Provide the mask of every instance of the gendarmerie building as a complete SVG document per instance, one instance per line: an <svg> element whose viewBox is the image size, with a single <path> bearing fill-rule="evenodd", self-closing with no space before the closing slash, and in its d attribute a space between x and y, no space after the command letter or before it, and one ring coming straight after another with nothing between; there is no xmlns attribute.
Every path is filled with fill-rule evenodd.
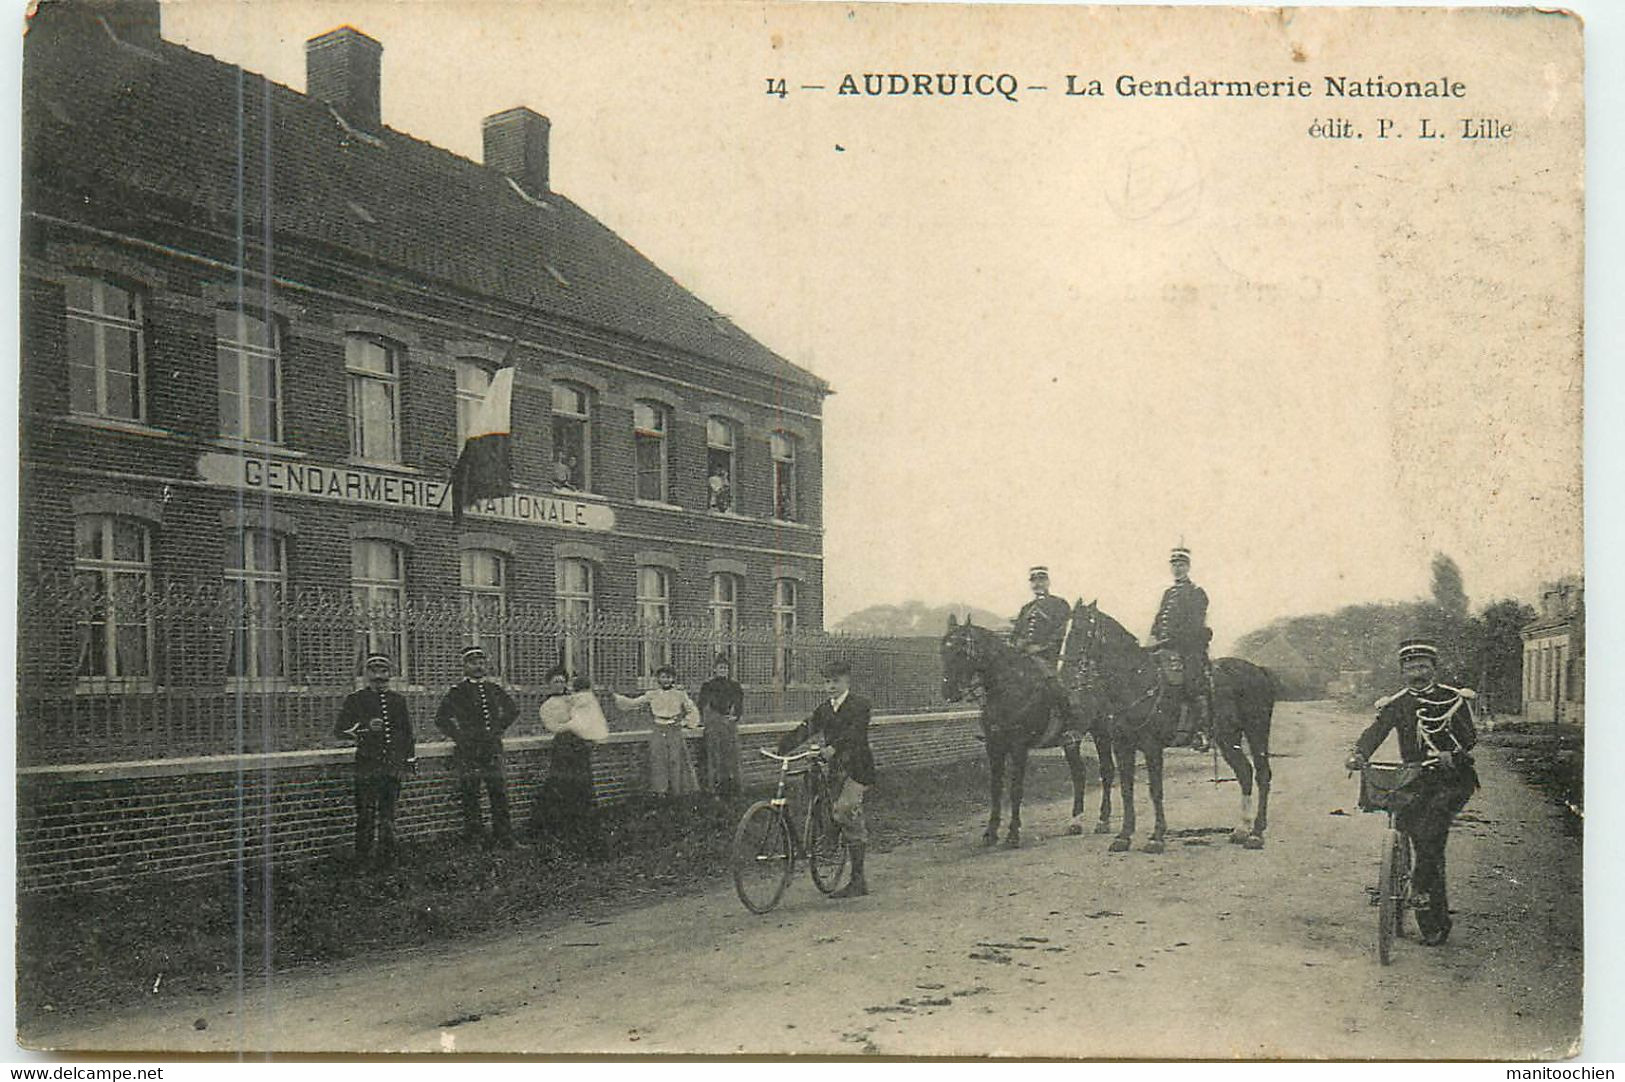
<svg viewBox="0 0 1625 1082"><path fill-rule="evenodd" d="M521 106L483 119L484 162L471 161L387 127L380 106L381 43L347 26L308 41L305 94L160 38L156 0L43 4L27 34L24 87L22 438L23 681L37 692L136 695L157 687L244 687L265 693L350 679L366 649L390 652L412 686L442 684L455 670L455 639L422 624L371 621L347 635L300 631L258 603L312 589L312 611L339 598L387 610L486 614L492 628L527 613L577 626L621 620L695 627L815 630L822 626L820 408L829 386L740 331L549 184L549 119ZM513 497L477 505L455 526L448 485L470 406L502 363L517 364L512 413ZM558 633L556 648L490 633L509 682L532 686L558 660L612 681L644 676L670 645L608 663L583 636ZM171 593L195 607L213 591L223 600L221 632L158 626ZM29 601L41 581L69 582L95 605Z"/></svg>

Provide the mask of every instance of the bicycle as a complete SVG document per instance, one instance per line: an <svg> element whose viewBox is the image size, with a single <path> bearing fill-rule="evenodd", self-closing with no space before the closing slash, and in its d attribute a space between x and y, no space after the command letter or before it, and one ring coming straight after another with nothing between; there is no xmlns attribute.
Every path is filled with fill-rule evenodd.
<svg viewBox="0 0 1625 1082"><path fill-rule="evenodd" d="M1406 913L1413 906L1411 888L1414 865L1414 855L1410 837L1395 824L1397 795L1422 772L1438 762L1435 757L1419 763L1367 762L1360 767L1361 785L1358 807L1364 812L1383 811L1389 817L1380 852L1377 886L1366 888L1372 905L1378 909L1377 952L1380 965L1390 965L1394 939L1407 937Z"/></svg>
<svg viewBox="0 0 1625 1082"><path fill-rule="evenodd" d="M760 754L781 764L774 798L756 802L741 816L733 841L733 869L736 891L745 908L756 914L766 914L779 903L795 871L797 857L806 855L813 884L827 896L840 889L849 858L848 844L833 817L827 772L816 744L807 751L785 757L763 748ZM797 837L791 822L786 786L793 773L803 776L807 806L801 835ZM806 770L792 771L791 766L809 760Z"/></svg>

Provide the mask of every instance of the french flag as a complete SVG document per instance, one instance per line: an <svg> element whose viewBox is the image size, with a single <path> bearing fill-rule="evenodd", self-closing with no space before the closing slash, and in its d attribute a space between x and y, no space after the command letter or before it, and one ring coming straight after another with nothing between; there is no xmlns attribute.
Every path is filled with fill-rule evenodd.
<svg viewBox="0 0 1625 1082"><path fill-rule="evenodd" d="M453 523L461 523L465 508L483 499L507 497L513 492L510 456L511 402L515 367L501 367L493 374L489 387L479 405L471 414L468 436L452 473Z"/></svg>

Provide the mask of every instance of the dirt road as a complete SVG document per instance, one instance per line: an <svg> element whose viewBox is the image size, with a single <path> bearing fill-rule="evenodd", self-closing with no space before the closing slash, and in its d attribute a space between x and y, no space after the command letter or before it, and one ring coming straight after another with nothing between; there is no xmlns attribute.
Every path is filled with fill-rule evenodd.
<svg viewBox="0 0 1625 1082"><path fill-rule="evenodd" d="M1483 785L1451 835L1449 872L1457 925L1450 945L1434 950L1403 941L1392 967L1378 967L1371 949L1375 919L1363 888L1374 881L1383 817L1358 814L1340 761L1362 719L1322 705L1284 704L1276 710L1276 784L1267 849L1249 853L1215 833L1238 818L1236 785L1210 782L1207 758L1177 751L1167 798L1172 841L1164 855L1107 853L1105 836L1066 837L1066 809L1056 802L1028 807L1023 850L980 850L975 821L872 859L873 897L848 903L826 901L801 877L771 916L745 913L727 883L693 896L537 931L276 978L243 996L212 997L26 1035L29 1044L82 1049L369 1051L917 1054L1100 1057L1557 1057L1574 1051L1581 1003L1580 840L1563 835L1559 812L1513 776L1496 748L1479 756Z"/></svg>

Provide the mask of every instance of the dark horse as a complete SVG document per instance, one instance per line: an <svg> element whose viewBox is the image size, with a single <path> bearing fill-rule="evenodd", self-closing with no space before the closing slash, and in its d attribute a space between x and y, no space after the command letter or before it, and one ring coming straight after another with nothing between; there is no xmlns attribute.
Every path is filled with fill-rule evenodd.
<svg viewBox="0 0 1625 1082"><path fill-rule="evenodd" d="M1164 688L1153 653L1142 648L1135 637L1093 603L1074 609L1066 674L1079 724L1094 729L1106 727L1117 766L1123 807L1121 830L1109 848L1114 852L1128 851L1135 831L1134 778L1136 753L1144 753L1155 816L1154 832L1143 848L1148 852L1163 852L1166 827L1163 804L1163 752L1178 718L1179 701ZM1271 774L1268 758L1268 740L1275 698L1274 681L1264 669L1238 658L1220 658L1213 663L1213 725L1215 741L1236 776L1242 792L1242 818L1230 840L1251 849L1263 848ZM1240 744L1244 737L1251 752L1251 765ZM1256 814L1252 810L1255 779L1258 791Z"/></svg>
<svg viewBox="0 0 1625 1082"><path fill-rule="evenodd" d="M1039 661L1020 653L992 630L951 619L941 645L946 699L957 702L978 689L984 698L982 722L990 765L991 812L983 840L988 846L997 842L1006 761L1010 765L1009 797L1011 806L1006 845L1013 848L1020 844L1021 803L1028 752L1047 729L1052 710L1067 709L1067 704L1056 702ZM1085 791L1085 770L1079 747L1081 728L1068 727L1062 734L1062 745L1074 787L1073 820L1068 833L1081 834ZM1110 831L1112 751L1103 726L1093 731L1101 772L1102 798L1096 834Z"/></svg>

